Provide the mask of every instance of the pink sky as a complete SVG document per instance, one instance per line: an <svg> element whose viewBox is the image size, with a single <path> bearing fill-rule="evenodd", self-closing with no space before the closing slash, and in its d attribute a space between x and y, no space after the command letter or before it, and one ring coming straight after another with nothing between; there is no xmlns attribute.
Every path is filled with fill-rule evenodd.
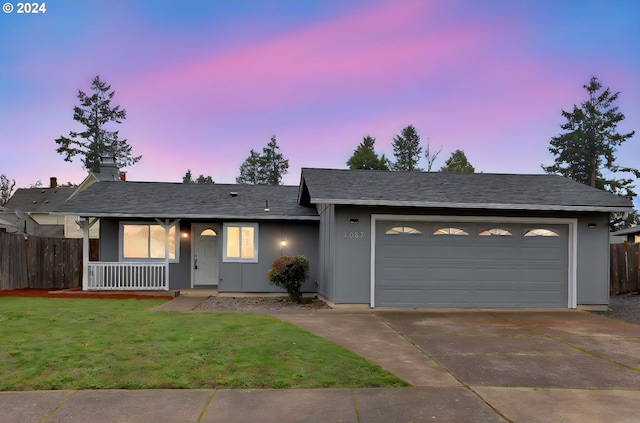
<svg viewBox="0 0 640 423"><path fill-rule="evenodd" d="M622 0L577 2L472 0L336 1L120 1L48 1L45 15L0 15L0 135L1 139L0 170L23 188L56 175L60 182L79 182L86 176L79 162L67 163L55 151L55 138L81 128L71 119L78 89L88 91L91 79L98 74L116 90L114 102L127 110L127 120L118 128L143 161L126 170L130 180L180 181L188 168L195 174L211 175L217 183L234 183L239 167L252 149L260 151L274 134L290 166L284 182L297 185L301 167L345 168L349 157L365 135L375 136L377 150L392 159L392 138L410 123L416 127L424 145L443 149L436 170L455 149L463 149L478 172L541 173L540 165L553 162L547 150L550 138L560 133L561 112L586 99L582 86L594 75L621 95L617 106L627 117L619 131L640 130L640 3ZM638 133L619 152L619 164L640 167L640 140Z"/></svg>

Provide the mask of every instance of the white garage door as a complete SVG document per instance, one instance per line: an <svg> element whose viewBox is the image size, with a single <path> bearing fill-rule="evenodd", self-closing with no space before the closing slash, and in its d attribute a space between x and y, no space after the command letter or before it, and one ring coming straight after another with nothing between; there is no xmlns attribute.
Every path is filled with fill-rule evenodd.
<svg viewBox="0 0 640 423"><path fill-rule="evenodd" d="M396 221L378 221L376 225L375 266L375 307L433 307L568 308L568 225L557 225L505 223Z"/></svg>

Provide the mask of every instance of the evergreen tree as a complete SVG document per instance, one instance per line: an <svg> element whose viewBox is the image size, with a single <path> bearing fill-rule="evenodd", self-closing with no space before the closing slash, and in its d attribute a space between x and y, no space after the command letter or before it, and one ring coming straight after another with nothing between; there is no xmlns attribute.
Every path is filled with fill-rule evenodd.
<svg viewBox="0 0 640 423"><path fill-rule="evenodd" d="M213 184L215 183L210 175L205 177L204 175L200 174L196 180L195 183L200 184Z"/></svg>
<svg viewBox="0 0 640 423"><path fill-rule="evenodd" d="M215 183L210 175L205 177L205 176L201 174L195 179L197 180L193 180L191 171L192 170L188 169L183 178L182 182L185 183L211 184Z"/></svg>
<svg viewBox="0 0 640 423"><path fill-rule="evenodd" d="M262 183L269 185L278 185L282 184L282 177L287 173L289 165L288 160L285 159L277 145L275 134L263 150L260 163L259 173Z"/></svg>
<svg viewBox="0 0 640 423"><path fill-rule="evenodd" d="M283 175L287 173L289 165L288 160L284 158L277 144L276 138L274 135L264 149L261 155L256 152L252 149L249 156L240 167L240 176L236 177L236 182L240 184L280 185L282 182Z"/></svg>
<svg viewBox="0 0 640 423"><path fill-rule="evenodd" d="M616 163L615 153L618 147L635 135L635 130L621 135L616 127L625 117L614 104L619 96L620 92L612 93L609 88L604 89L597 77L593 76L583 88L587 91L588 99L582 102L580 107L574 105L573 110L569 112L562 110L562 116L567 120L561 127L565 132L551 139L549 150L555 157L554 165L542 167L548 173L559 174L585 184L620 195L631 197L637 195L633 190L634 177L640 177L640 171L634 168L621 166ZM623 223L619 216L613 216L611 223L612 228L619 228L629 224L629 222Z"/></svg>
<svg viewBox="0 0 640 423"><path fill-rule="evenodd" d="M109 131L104 127L111 122L119 124L126 118L126 111L118 106L112 107L111 102L116 92L111 90L111 86L100 80L98 75L93 80L91 85L92 95L88 95L80 90L77 95L80 105L74 107L74 119L85 127L81 132L70 131L69 137L62 136L54 141L58 144L57 152L65 156L63 160L71 162L75 156L80 156L84 168L89 171L99 171L101 157L114 157L119 167L124 167L136 164L142 156L133 156L131 147L126 140L119 140L119 131Z"/></svg>
<svg viewBox="0 0 640 423"><path fill-rule="evenodd" d="M415 129L411 124L401 131L401 135L396 135L393 142L393 148L396 161L392 166L392 170L397 171L421 171L422 169L417 166L422 154L422 148L420 145L420 138Z"/></svg>
<svg viewBox="0 0 640 423"><path fill-rule="evenodd" d="M388 161L385 156L379 157L374 149L375 139L370 136L366 136L356 149L351 157L346 163L350 170L358 169L371 170L389 170Z"/></svg>
<svg viewBox="0 0 640 423"><path fill-rule="evenodd" d="M469 162L465 154L462 150L457 150L451 154L450 158L445 161L445 165L439 170L442 172L469 173L474 173L475 169Z"/></svg>
<svg viewBox="0 0 640 423"><path fill-rule="evenodd" d="M260 184L259 174L260 160L260 156L257 152L252 149L249 156L243 163L240 167L240 176L236 178L236 183L241 184Z"/></svg>

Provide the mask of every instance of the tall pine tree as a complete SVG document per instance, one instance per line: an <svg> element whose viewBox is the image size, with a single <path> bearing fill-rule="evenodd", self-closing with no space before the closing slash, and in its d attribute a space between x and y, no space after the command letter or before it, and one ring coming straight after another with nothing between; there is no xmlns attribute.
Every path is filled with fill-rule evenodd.
<svg viewBox="0 0 640 423"><path fill-rule="evenodd" d="M420 145L420 138L412 124L402 129L401 134L395 136L393 143L394 156L396 160L392 166L392 170L397 171L421 171L422 169L418 167L418 163L421 158L422 152L422 148Z"/></svg>
<svg viewBox="0 0 640 423"><path fill-rule="evenodd" d="M367 135L354 151L353 155L349 159L346 164L353 170L357 169L372 170L389 170L388 161L384 155L384 153L380 158L374 149L375 138Z"/></svg>
<svg viewBox="0 0 640 423"><path fill-rule="evenodd" d="M82 91L78 92L77 97L80 104L74 107L74 119L85 128L80 132L70 131L69 137L62 136L54 141L58 144L56 151L63 156L65 161L71 162L75 156L80 156L84 169L91 171L98 171L100 167L100 157L113 157L120 168L136 164L142 156L132 156L132 147L128 144L126 139L119 139L119 131L113 131L107 130L107 124L112 123L120 124L126 117L126 110L118 106L112 107L111 102L116 92L111 90L111 86L100 80L99 75L92 80L91 89L94 94L88 95Z"/></svg>
<svg viewBox="0 0 640 423"><path fill-rule="evenodd" d="M289 165L288 160L284 158L277 143L275 135L273 136L267 146L263 148L262 154L259 154L252 149L249 156L240 167L240 176L236 177L236 182L240 184L251 184L278 185L282 184L282 178L287 173Z"/></svg>
<svg viewBox="0 0 640 423"><path fill-rule="evenodd" d="M464 151L458 149L451 154L450 158L445 161L445 165L439 170L442 172L467 173L474 173L475 169L469 162L464 152Z"/></svg>
<svg viewBox="0 0 640 423"><path fill-rule="evenodd" d="M573 110L569 112L562 110L562 115L567 121L560 127L565 132L551 139L549 150L555 157L554 165L543 167L546 172L559 174L585 184L620 195L631 197L636 195L633 189L634 176L640 178L640 172L635 168L617 165L615 155L617 148L634 136L635 130L621 135L616 127L625 117L614 104L619 96L619 92L612 93L609 88L604 89L597 77L593 76L583 88L587 91L588 98L579 107L574 105ZM616 227L621 223L612 221L612 227Z"/></svg>

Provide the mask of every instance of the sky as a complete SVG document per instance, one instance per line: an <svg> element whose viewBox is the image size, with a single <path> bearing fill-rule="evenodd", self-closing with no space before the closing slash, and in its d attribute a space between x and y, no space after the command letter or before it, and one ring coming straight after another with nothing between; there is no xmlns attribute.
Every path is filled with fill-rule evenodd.
<svg viewBox="0 0 640 423"><path fill-rule="evenodd" d="M424 147L443 150L433 166L437 171L456 148L463 150L476 171L495 173L542 173L541 165L553 164L548 141L561 133L562 110L570 110L588 97L583 87L593 75L620 95L617 105L626 118L618 127L620 132L639 131L618 150L618 163L640 168L640 1L630 0L382 0L201 1L187 0L69 0L48 0L45 13L18 13L18 2L5 2L0 17L0 172L16 182L16 187L28 187L41 180L45 187L53 175L62 183L80 183L87 174L79 160L69 163L56 150L55 138L83 129L72 117L79 89L87 93L96 74L116 92L112 104L125 108L128 118L115 127L143 160L125 169L128 180L181 182L187 170L212 177L216 183L233 183L251 149L260 152L274 135L290 167L283 182L297 185L302 167L346 168L346 162L365 135L376 138L376 151L393 159L392 139L407 125L414 125Z"/></svg>

